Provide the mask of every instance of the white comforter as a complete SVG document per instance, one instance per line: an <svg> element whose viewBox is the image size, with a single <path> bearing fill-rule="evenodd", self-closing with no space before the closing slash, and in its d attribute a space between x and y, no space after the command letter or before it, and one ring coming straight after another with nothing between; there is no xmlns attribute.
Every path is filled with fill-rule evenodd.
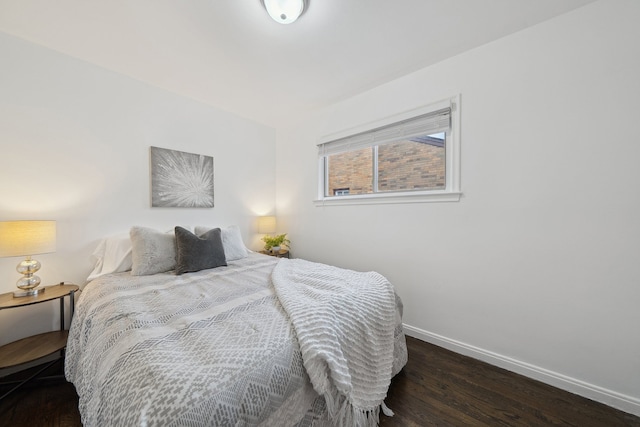
<svg viewBox="0 0 640 427"><path fill-rule="evenodd" d="M269 278L278 259L252 253L248 258L232 262L226 267L177 276L172 273L134 277L127 273L104 276L88 284L79 298L68 341L65 371L68 380L74 383L80 399L79 407L84 426L182 426L318 425L327 419L324 400L315 393L303 366L299 345L290 321L275 294ZM399 322L400 301L395 324L395 373L406 363L406 347Z"/></svg>

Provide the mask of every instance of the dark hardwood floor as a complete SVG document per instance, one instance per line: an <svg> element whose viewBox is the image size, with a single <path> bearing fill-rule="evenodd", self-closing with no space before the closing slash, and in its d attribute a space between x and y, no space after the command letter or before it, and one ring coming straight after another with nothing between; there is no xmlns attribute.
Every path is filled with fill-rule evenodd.
<svg viewBox="0 0 640 427"><path fill-rule="evenodd" d="M380 427L443 426L545 426L552 425L585 427L600 426L640 427L640 418L527 378L418 340L408 337L409 362L400 374L393 380L386 403L396 413L394 417L381 416ZM22 427L53 426L81 426L77 405L78 399L73 386L69 383L45 381L19 390L0 402L0 426Z"/></svg>
<svg viewBox="0 0 640 427"><path fill-rule="evenodd" d="M480 426L547 426L554 425L588 427L640 426L640 418L528 378L407 336L409 359L407 366L393 379L386 403L397 414L392 418L382 417L380 425L384 427L401 426L461 426L465 425Z"/></svg>

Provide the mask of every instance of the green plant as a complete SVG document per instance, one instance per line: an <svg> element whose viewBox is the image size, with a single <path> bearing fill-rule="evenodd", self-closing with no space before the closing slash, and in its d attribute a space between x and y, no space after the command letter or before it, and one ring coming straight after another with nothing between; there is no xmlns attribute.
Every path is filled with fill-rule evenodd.
<svg viewBox="0 0 640 427"><path fill-rule="evenodd" d="M290 243L289 239L286 238L286 233L284 234L271 236L267 235L262 237L262 241L266 243L264 249L268 251L273 247L280 246L284 245L288 247Z"/></svg>

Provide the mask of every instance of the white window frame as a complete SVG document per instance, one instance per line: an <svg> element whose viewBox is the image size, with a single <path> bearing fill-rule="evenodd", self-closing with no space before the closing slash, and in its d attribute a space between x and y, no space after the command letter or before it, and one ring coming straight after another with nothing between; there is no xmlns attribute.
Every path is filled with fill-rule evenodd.
<svg viewBox="0 0 640 427"><path fill-rule="evenodd" d="M319 149L318 158L318 198L313 202L317 206L372 204L405 203L450 202L458 202L462 194L460 184L460 94L448 99L416 109L337 133L323 137L318 145ZM335 196L325 196L328 184L327 154L323 154L323 148L344 139L357 135L364 135L380 128L394 125L421 116L441 110L450 107L450 127L447 133L445 148L445 188L437 190L378 192L367 194Z"/></svg>

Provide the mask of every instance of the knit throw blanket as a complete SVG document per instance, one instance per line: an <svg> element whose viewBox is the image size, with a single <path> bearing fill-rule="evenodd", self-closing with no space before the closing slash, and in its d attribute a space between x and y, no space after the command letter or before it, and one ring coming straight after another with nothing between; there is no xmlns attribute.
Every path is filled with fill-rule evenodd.
<svg viewBox="0 0 640 427"><path fill-rule="evenodd" d="M362 273L298 259L282 259L272 272L272 280L277 296L292 322L299 342L304 365L316 392L325 398L331 422L339 426L377 426L380 408L388 415L394 415L383 404L392 378L394 339L395 294L392 285L380 274L373 272Z"/></svg>

